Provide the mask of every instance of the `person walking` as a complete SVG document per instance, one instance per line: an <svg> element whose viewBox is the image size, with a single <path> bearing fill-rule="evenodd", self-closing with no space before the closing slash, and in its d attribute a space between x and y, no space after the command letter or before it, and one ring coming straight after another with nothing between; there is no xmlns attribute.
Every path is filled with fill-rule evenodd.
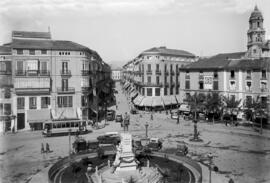
<svg viewBox="0 0 270 183"><path fill-rule="evenodd" d="M48 143L46 143L46 153L50 153L50 148Z"/></svg>
<svg viewBox="0 0 270 183"><path fill-rule="evenodd" d="M44 146L42 142L41 145L41 153L43 154L45 150L44 151Z"/></svg>
<svg viewBox="0 0 270 183"><path fill-rule="evenodd" d="M130 117L127 112L125 112L124 121L124 125L123 125L124 127L124 131L128 131L129 121L130 123Z"/></svg>

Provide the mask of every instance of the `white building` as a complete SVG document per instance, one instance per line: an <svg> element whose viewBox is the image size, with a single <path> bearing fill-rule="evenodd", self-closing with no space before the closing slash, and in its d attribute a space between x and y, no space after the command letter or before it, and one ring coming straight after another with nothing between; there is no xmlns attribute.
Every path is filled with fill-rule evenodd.
<svg viewBox="0 0 270 183"><path fill-rule="evenodd" d="M122 70L120 69L114 69L116 70L112 70L112 76L111 76L114 81L120 81L122 76Z"/></svg>

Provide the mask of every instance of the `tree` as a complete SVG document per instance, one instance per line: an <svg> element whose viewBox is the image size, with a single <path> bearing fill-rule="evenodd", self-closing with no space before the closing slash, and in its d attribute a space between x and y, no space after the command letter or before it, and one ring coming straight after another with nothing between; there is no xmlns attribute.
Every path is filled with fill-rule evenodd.
<svg viewBox="0 0 270 183"><path fill-rule="evenodd" d="M219 94L217 93L208 93L206 97L205 104L206 113L207 113L209 117L210 112L212 115L213 113L212 118L213 124L215 119L215 114L220 114L222 110L222 100Z"/></svg>
<svg viewBox="0 0 270 183"><path fill-rule="evenodd" d="M236 115L237 116L241 108L240 103L241 105L241 99L237 100L236 99L235 97L225 96L223 96L223 102L225 111L224 110L223 113L225 112L225 114L230 117L230 120L233 124L234 120L234 115Z"/></svg>

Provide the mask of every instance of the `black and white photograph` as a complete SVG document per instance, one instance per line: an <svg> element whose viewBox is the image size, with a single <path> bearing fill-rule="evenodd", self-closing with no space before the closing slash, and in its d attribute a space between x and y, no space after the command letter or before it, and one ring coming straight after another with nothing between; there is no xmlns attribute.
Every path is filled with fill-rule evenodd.
<svg viewBox="0 0 270 183"><path fill-rule="evenodd" d="M270 0L0 0L0 183L270 183Z"/></svg>

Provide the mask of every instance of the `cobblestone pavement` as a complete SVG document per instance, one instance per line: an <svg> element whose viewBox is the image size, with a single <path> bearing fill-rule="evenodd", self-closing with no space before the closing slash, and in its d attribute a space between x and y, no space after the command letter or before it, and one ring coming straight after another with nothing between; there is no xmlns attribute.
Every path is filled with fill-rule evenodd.
<svg viewBox="0 0 270 183"><path fill-rule="evenodd" d="M149 137L159 137L163 142L165 148L174 148L180 143L184 142L188 143L189 153L190 157L201 162L203 170L203 181L208 183L208 169L206 165L208 165L207 155L210 151L214 155L213 164L219 168L219 173L214 173L212 178L214 183L227 182L230 177L236 182L254 183L255 182L270 182L270 174L268 170L270 169L270 132L265 129L262 136L249 127L239 127L226 126L222 124L215 124L204 122L199 122L198 127L201 137L204 141L201 143L190 143L189 140L192 136L193 130L193 125L191 121L180 120L180 124L176 124L176 120L171 119L170 116L164 113L154 113L154 120L150 120L150 113L144 112L139 112L141 114L131 115L131 119L130 132L137 138L145 136L145 123L148 122L149 126ZM10 182L29 182L32 178L31 182L38 180L42 183L41 178L46 176L48 168L52 163L56 162L59 157L63 157L68 155L68 136L59 137L43 138L40 131L31 132L27 131L12 134L0 135L0 172L3 183ZM103 128L83 136L88 140L94 139L107 131L122 131L120 124L113 121ZM123 114L129 111L129 105L126 97L122 92L119 85L116 86L119 92L116 96L118 104L118 109L117 113ZM49 143L53 152L48 154L40 154L41 143ZM43 182L46 182L44 178Z"/></svg>

